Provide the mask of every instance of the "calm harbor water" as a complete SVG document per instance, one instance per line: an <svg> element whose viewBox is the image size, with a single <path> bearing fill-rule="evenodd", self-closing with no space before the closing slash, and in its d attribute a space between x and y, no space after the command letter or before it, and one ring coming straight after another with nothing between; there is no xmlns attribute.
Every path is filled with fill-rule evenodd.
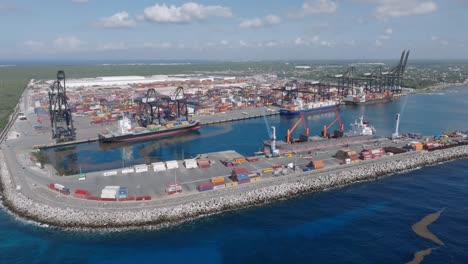
<svg viewBox="0 0 468 264"><path fill-rule="evenodd" d="M468 160L460 160L405 173L375 181L356 184L345 188L307 195L263 206L250 208L203 218L178 227L157 231L147 231L118 234L89 234L67 233L36 227L16 221L0 211L0 263L185 263L189 262L202 263L405 263L411 260L415 252L432 247L436 248L422 263L468 263L468 257L468 173ZM349 123L363 111L381 135L388 135L393 129L393 115L404 108L402 119L402 132L417 132L432 134L454 129L468 130L467 118L468 114L468 89L445 90L443 94L419 95L408 97L405 104L404 98L387 105L376 105L343 112L344 123ZM144 143L132 150L132 157L143 158L153 156L157 158L187 156L210 151L233 149L246 154L257 150L260 144L251 143L267 137L266 126L263 119L255 119L227 125L208 127L201 130L199 135L188 135L181 144L170 140L159 143L164 149L153 148L140 151L152 143ZM441 246L418 236L412 231L411 226L425 216L441 209L446 208L438 220L429 226L430 230L446 244ZM312 131L319 131L322 125L332 120L333 116L323 115L307 119ZM279 127L279 132L285 129L295 120L272 117L268 122ZM97 149L90 148L87 155L101 155ZM109 153L117 152L115 159L123 152L115 147ZM87 156L79 154L78 161L83 162Z"/></svg>
<svg viewBox="0 0 468 264"><path fill-rule="evenodd" d="M48 149L46 153L53 164L61 174L76 174L80 171L85 172L111 169L163 160L182 159L196 156L197 154L227 150L235 150L241 154L249 156L260 149L263 141L269 138L267 127L273 126L277 127L277 139L284 139L287 129L291 127L298 117L276 116L246 120L237 122L203 127L198 132L192 132L173 138L159 139L132 144L125 143L117 144L100 144L96 142L54 149ZM458 88L440 93L424 94L403 97L390 103L370 105L359 107L342 107L340 113L345 126L345 130L349 130L349 125L362 115L376 128L378 136L390 136L394 129L395 123L395 114L401 113L400 133L416 132L428 135L442 133L448 130L461 129L467 130L466 123L462 121L464 113L466 118L468 99L468 89ZM332 112L318 115L307 115L306 120L312 134L319 134L324 125L330 124L336 116ZM304 131L300 125L296 131L296 137Z"/></svg>

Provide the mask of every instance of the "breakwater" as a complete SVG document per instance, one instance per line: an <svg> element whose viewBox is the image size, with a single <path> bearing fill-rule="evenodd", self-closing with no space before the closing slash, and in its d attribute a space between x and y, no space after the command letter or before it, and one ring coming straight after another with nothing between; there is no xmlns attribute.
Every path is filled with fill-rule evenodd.
<svg viewBox="0 0 468 264"><path fill-rule="evenodd" d="M176 197L173 202L168 198L165 203L158 203L151 207L151 202L145 203L146 208L102 208L101 209L71 206L54 206L29 198L16 190L14 182L15 176L10 174L0 153L1 181L4 205L20 217L41 223L70 230L92 230L113 231L146 228L157 228L186 221L202 216L275 201L279 199L291 197L305 193L321 191L326 189L342 187L360 181L372 180L387 175L397 173L456 159L468 157L468 146L461 146L452 148L430 152L423 152L407 153L383 158L378 160L334 168L324 172L308 173L299 173L247 185L188 196Z"/></svg>

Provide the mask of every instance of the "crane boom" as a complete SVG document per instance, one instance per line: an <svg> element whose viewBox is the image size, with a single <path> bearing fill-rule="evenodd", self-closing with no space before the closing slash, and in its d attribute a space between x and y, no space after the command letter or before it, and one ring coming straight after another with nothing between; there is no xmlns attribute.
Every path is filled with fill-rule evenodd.
<svg viewBox="0 0 468 264"><path fill-rule="evenodd" d="M322 136L325 137L329 136L328 135L327 131L329 130L331 126L337 122L339 123L340 128L340 132L344 133L344 124L342 123L340 115L337 109L335 109L335 118L327 127L325 124L322 132Z"/></svg>
<svg viewBox="0 0 468 264"><path fill-rule="evenodd" d="M292 134L299 124L300 123L302 123L304 127L307 138L309 135L309 129L305 121L304 115L305 114L301 113L300 117L296 122L291 128L287 130L286 141L287 143L291 143L292 141L291 134L292 136Z"/></svg>

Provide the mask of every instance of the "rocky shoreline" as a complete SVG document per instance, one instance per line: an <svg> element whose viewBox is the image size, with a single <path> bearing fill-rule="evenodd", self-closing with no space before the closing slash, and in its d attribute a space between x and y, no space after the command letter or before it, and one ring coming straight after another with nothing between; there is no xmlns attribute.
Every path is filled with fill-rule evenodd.
<svg viewBox="0 0 468 264"><path fill-rule="evenodd" d="M44 225L72 231L120 231L140 229L156 229L186 222L190 220L212 214L266 203L307 193L345 186L356 182L372 180L384 176L452 160L468 157L468 145L430 152L420 152L401 154L368 163L364 162L361 164L344 168L339 168L315 175L301 173L293 175L276 178L253 184L247 189L239 188L235 191L226 189L214 192L208 198L197 201L188 201L184 204L159 208L142 208L115 210L111 211L91 209L58 208L32 200L16 190L5 163L0 156L2 198L4 206L13 214L24 220L29 220Z"/></svg>

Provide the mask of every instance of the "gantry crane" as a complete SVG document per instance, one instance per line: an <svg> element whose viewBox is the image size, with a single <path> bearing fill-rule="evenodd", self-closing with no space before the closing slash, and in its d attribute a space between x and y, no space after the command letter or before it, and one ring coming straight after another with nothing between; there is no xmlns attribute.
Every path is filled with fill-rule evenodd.
<svg viewBox="0 0 468 264"><path fill-rule="evenodd" d="M303 125L305 130L305 135L308 139L309 135L309 129L305 121L304 115L305 114L301 113L300 117L296 122L291 128L287 130L286 141L288 143L294 143L294 141L291 136L292 134L299 124L300 123L302 122Z"/></svg>
<svg viewBox="0 0 468 264"><path fill-rule="evenodd" d="M341 120L340 114L339 114L338 110L335 110L335 117L334 121L329 124L327 127L325 124L322 133L322 137L326 138L330 135L328 135L328 131L332 125L333 126L337 121L339 123L340 131L341 135L339 136L342 137L344 132L344 125Z"/></svg>
<svg viewBox="0 0 468 264"><path fill-rule="evenodd" d="M64 71L57 71L57 79L50 87L50 91L48 92L49 102L49 113L50 117L52 134L52 138L56 140L57 143L71 141L75 140L76 136L75 128L74 128L71 111L67 101L69 99L66 95L66 84L65 75Z"/></svg>

